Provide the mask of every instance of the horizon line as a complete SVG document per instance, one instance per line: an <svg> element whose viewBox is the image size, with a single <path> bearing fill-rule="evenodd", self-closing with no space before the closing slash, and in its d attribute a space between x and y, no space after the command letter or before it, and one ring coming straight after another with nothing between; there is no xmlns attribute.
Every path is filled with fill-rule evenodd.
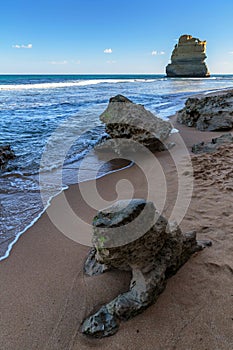
<svg viewBox="0 0 233 350"><path fill-rule="evenodd" d="M7 75L97 75L95 76L102 75L110 76L113 75L161 75L166 77L166 73L61 73L54 73L50 72L52 73L0 73L0 76ZM230 73L213 72L209 74L212 75L233 75L233 71L232 73ZM186 77L189 78L196 78L194 77Z"/></svg>

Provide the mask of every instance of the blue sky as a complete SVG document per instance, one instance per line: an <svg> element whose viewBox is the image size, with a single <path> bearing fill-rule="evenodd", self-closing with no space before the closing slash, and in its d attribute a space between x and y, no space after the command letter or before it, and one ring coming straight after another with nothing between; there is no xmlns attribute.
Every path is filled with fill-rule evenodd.
<svg viewBox="0 0 233 350"><path fill-rule="evenodd" d="M183 0L171 1L141 0L43 0L36 1L27 0L2 0L0 6L0 74L11 73L73 73L78 74L93 73L163 73L177 39L181 34L190 34L203 40L207 40L207 62L211 73L233 73L233 0L197 0L192 2Z"/></svg>

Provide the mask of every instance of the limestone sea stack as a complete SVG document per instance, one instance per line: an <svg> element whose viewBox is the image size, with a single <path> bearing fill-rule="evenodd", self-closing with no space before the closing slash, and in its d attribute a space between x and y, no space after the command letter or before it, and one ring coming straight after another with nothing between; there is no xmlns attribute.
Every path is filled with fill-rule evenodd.
<svg viewBox="0 0 233 350"><path fill-rule="evenodd" d="M197 38L195 38L190 35L182 35L179 39L178 44L176 44L171 57L171 63L167 65L166 69L166 73L168 77L209 77L210 75L206 63L204 62L207 57L206 54L206 41L201 41Z"/></svg>

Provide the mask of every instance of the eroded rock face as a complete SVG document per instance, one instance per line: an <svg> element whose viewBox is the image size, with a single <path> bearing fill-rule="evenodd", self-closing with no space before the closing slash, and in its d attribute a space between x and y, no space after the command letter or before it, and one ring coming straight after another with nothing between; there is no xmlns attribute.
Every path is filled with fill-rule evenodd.
<svg viewBox="0 0 233 350"><path fill-rule="evenodd" d="M118 139L122 139L122 144L126 140L132 140L145 146L153 151L164 149L164 142L169 135L172 129L171 123L155 116L149 111L145 109L143 105L136 104L120 94L110 99L107 109L101 114L100 119L105 125L106 132L108 133L113 140ZM118 146L119 148L119 141Z"/></svg>
<svg viewBox="0 0 233 350"><path fill-rule="evenodd" d="M216 151L223 145L230 144L232 145L233 143L233 137L231 133L228 133L212 139L211 142L201 142L192 146L192 152L196 154L203 153L212 153Z"/></svg>
<svg viewBox="0 0 233 350"><path fill-rule="evenodd" d="M195 127L201 131L209 131L228 130L232 129L233 125L233 91L228 92L219 94L219 95L196 98L188 98L185 104L185 107L177 113L177 121L190 127Z"/></svg>
<svg viewBox="0 0 233 350"><path fill-rule="evenodd" d="M197 38L194 38L190 35L182 35L179 39L178 44L176 44L171 57L171 63L167 65L166 69L166 73L168 77L209 77L210 75L207 67L205 62L206 56L206 41L201 41Z"/></svg>
<svg viewBox="0 0 233 350"><path fill-rule="evenodd" d="M98 213L93 222L93 241L94 247L90 252L85 264L84 271L89 275L96 275L112 268L132 271L132 279L130 285L129 291L118 296L113 300L99 309L96 313L85 320L82 327L82 333L96 337L103 337L111 335L117 332L121 320L126 320L136 315L155 302L159 295L165 288L167 278L176 273L180 266L186 262L194 252L201 250L204 246L203 242L197 242L195 232L190 232L183 235L176 223L169 225L166 219L157 212L152 202L147 202L142 199L135 199L130 201L120 201L106 209Z"/></svg>
<svg viewBox="0 0 233 350"><path fill-rule="evenodd" d="M0 168L3 168L8 161L9 160L14 158L15 156L14 152L13 151L10 146L11 145L2 145L4 146L0 146Z"/></svg>

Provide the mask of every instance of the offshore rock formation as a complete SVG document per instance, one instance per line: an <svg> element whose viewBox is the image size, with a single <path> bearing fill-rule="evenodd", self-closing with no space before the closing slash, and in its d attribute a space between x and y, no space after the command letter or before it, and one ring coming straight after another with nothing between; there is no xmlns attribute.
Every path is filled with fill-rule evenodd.
<svg viewBox="0 0 233 350"><path fill-rule="evenodd" d="M177 121L190 127L195 127L201 131L212 131L231 130L233 127L233 90L229 92L220 93L216 95L197 98L188 98L185 104L185 107L177 113Z"/></svg>
<svg viewBox="0 0 233 350"><path fill-rule="evenodd" d="M207 67L205 61L206 57L206 41L201 41L196 38L194 38L190 35L182 35L179 39L178 44L176 44L171 57L171 64L168 64L166 68L166 73L168 77L209 77L210 75Z"/></svg>
<svg viewBox="0 0 233 350"><path fill-rule="evenodd" d="M112 139L116 141L115 144L119 143L119 138L123 146L124 140L128 140L128 142L125 142L126 148L129 143L129 139L148 148L153 151L164 149L164 142L169 135L172 129L171 123L155 116L149 111L145 109L143 105L136 104L120 94L110 99L107 109L100 115L100 119L105 125L106 134L109 134Z"/></svg>
<svg viewBox="0 0 233 350"><path fill-rule="evenodd" d="M223 145L229 144L233 145L233 137L231 133L227 133L220 136L211 140L211 142L201 142L192 146L192 152L196 154L205 153L211 153L215 152Z"/></svg>
<svg viewBox="0 0 233 350"><path fill-rule="evenodd" d="M4 146L0 146L0 169L2 169L8 161L9 160L14 158L15 156L14 152L13 151L10 146L11 145L2 145Z"/></svg>
<svg viewBox="0 0 233 350"><path fill-rule="evenodd" d="M193 253L203 249L205 245L210 245L210 242L196 242L196 232L190 232L183 235L176 223L169 225L167 220L156 210L152 202L147 202L142 199L134 199L129 201L125 200L116 202L115 204L99 212L93 221L93 243L94 247L90 252L84 267L85 273L89 275L96 275L109 269L132 270L132 278L129 291L119 295L116 298L100 308L96 313L85 320L82 327L82 333L100 338L111 335L117 332L121 320L126 320L133 317L155 302L159 295L165 288L167 278L176 273L179 268L190 258Z"/></svg>

